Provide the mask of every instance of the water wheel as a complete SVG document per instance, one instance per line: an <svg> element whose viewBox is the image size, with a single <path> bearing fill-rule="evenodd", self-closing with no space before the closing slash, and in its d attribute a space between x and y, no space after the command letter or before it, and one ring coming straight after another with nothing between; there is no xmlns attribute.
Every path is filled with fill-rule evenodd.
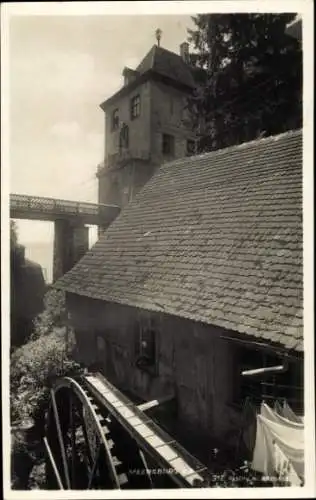
<svg viewBox="0 0 316 500"><path fill-rule="evenodd" d="M151 480L148 474L137 476L131 472L137 469L147 470L145 459L135 441L112 419L106 409L99 405L83 384L78 380L70 378L61 378L51 391L51 397L48 411L46 417L46 425L44 441L47 453L46 468L47 489L117 489L152 488Z"/></svg>

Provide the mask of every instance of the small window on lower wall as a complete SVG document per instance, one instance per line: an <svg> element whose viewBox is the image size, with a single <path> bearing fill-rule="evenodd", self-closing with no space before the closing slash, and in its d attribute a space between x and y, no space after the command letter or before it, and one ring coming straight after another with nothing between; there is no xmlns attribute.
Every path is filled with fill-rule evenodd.
<svg viewBox="0 0 316 500"><path fill-rule="evenodd" d="M136 339L136 366L141 370L146 371L151 374L155 375L157 371L156 332L152 321L148 320L144 321L141 320L137 326Z"/></svg>

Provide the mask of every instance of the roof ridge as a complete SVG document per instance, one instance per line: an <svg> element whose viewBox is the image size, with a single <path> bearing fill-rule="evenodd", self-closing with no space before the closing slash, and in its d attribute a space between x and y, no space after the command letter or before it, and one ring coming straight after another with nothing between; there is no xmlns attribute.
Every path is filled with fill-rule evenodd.
<svg viewBox="0 0 316 500"><path fill-rule="evenodd" d="M231 151L239 150L243 148L250 147L255 144L258 145L266 141L278 140L286 136L299 135L303 132L301 128L287 131L276 135L272 135L265 137L254 139L250 141L246 141L240 144L229 146L224 148L195 155L194 156L195 159L199 159L213 156L217 155L221 153L227 153ZM169 162L162 165L161 168L165 168L177 165L180 161L182 165L184 161L189 161L192 157L180 158Z"/></svg>
<svg viewBox="0 0 316 500"><path fill-rule="evenodd" d="M176 55L182 59L180 55L173 51L164 47L160 46L159 45L159 49L163 50L164 51L172 53L174 55Z"/></svg>

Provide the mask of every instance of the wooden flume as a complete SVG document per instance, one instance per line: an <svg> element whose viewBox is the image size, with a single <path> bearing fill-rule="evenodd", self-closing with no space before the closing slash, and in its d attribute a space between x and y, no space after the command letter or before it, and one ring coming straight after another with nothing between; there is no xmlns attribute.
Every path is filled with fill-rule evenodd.
<svg viewBox="0 0 316 500"><path fill-rule="evenodd" d="M47 489L141 489L207 487L210 479L208 469L157 425L144 411L148 408L162 404L164 400L138 407L98 372L74 378L67 377L58 379L51 391L51 398L47 414L44 441L47 454L46 469Z"/></svg>

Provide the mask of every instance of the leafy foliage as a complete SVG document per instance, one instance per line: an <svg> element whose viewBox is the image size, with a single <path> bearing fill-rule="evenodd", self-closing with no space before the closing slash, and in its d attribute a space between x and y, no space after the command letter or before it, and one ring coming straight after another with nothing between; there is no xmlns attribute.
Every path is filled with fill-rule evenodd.
<svg viewBox="0 0 316 500"><path fill-rule="evenodd" d="M66 316L65 293L50 288L44 296L44 311L38 315L35 321L34 331L29 342L15 351L11 357L11 406L13 419L24 420L30 418L36 418L45 406L48 396L48 391L52 381L56 378L80 370L79 365L72 360L69 353L74 345L74 336L72 331L68 331L68 345L66 345L66 327L65 320Z"/></svg>
<svg viewBox="0 0 316 500"><path fill-rule="evenodd" d="M32 335L32 341L39 337L51 333L52 329L59 328L64 328L66 323L67 317L66 309L65 296L64 292L51 288L49 288L44 297L44 308L43 312L39 314L35 320L34 325L34 331Z"/></svg>
<svg viewBox="0 0 316 500"><path fill-rule="evenodd" d="M194 51L191 55L191 61L198 86L189 104L194 127L200 138L199 151L208 151L236 144L253 139L261 135L271 135L300 127L302 123L302 50L299 41L285 34L285 27L296 16L292 14L202 14L192 18L195 24L195 29L189 31L189 40L194 46Z"/></svg>
<svg viewBox="0 0 316 500"><path fill-rule="evenodd" d="M65 336L65 330L61 329L56 329L50 333L30 342L16 350L11 357L11 377L10 381L11 389L11 414L12 420L24 421L30 419L37 419L38 415L43 412L49 396L49 389L52 383L57 377L74 374L80 372L81 370L78 364L70 358L66 351Z"/></svg>

